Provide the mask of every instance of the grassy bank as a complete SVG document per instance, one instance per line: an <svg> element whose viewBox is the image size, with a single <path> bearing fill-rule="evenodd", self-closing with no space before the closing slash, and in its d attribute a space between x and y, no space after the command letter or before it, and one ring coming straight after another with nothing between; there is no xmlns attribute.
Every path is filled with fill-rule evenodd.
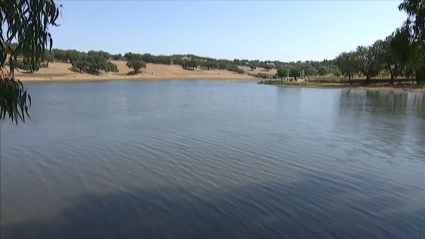
<svg viewBox="0 0 425 239"><path fill-rule="evenodd" d="M387 84L365 85L361 84L353 85L342 83L334 82L336 83L329 83L307 82L283 81L260 81L259 84L266 84L285 87L294 87L317 88L343 89L362 90L367 90L390 91L398 91L421 92L425 92L425 86L415 84L411 84L391 85Z"/></svg>

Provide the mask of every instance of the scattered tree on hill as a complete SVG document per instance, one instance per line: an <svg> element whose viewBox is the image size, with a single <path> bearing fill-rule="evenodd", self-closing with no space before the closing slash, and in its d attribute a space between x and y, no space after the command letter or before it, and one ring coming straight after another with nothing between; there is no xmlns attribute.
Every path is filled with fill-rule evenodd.
<svg viewBox="0 0 425 239"><path fill-rule="evenodd" d="M47 66L48 67L50 62L54 62L54 53L50 51L46 51L43 59Z"/></svg>
<svg viewBox="0 0 425 239"><path fill-rule="evenodd" d="M184 69L190 69L194 70L198 65L197 61L193 58L189 60L188 59L184 59L181 63L181 67Z"/></svg>
<svg viewBox="0 0 425 239"><path fill-rule="evenodd" d="M142 55L129 52L130 53L125 53L124 58L128 61L130 61L136 59L142 61Z"/></svg>
<svg viewBox="0 0 425 239"><path fill-rule="evenodd" d="M113 62L107 61L105 67L104 71L107 73L110 72L119 72L117 65L112 63Z"/></svg>
<svg viewBox="0 0 425 239"><path fill-rule="evenodd" d="M255 63L251 63L249 66L252 71L256 69L256 64Z"/></svg>
<svg viewBox="0 0 425 239"><path fill-rule="evenodd" d="M91 51L87 52L87 55L92 56L98 56L103 58L107 60L109 59L111 55L110 54L110 53L103 51L97 51L89 50Z"/></svg>
<svg viewBox="0 0 425 239"><path fill-rule="evenodd" d="M137 58L133 58L133 59L127 61L126 66L131 69L131 68L134 69L134 73L137 74L138 74L139 70L143 68L143 69L146 68L146 63L142 61L143 60Z"/></svg>
<svg viewBox="0 0 425 239"><path fill-rule="evenodd" d="M79 70L80 73L83 73L83 69L84 70L88 67L88 63L87 63L86 59L81 59L83 58L76 60L72 63L72 65L73 67Z"/></svg>
<svg viewBox="0 0 425 239"><path fill-rule="evenodd" d="M94 74L98 74L99 71L111 72L117 72L118 70L117 66L106 59L102 54L98 54L92 53L91 54L79 53L78 58L72 61L72 66L77 69L82 73L86 72Z"/></svg>
<svg viewBox="0 0 425 239"><path fill-rule="evenodd" d="M115 55L111 55L111 58L114 60L123 60L123 56L120 54L113 54Z"/></svg>
<svg viewBox="0 0 425 239"><path fill-rule="evenodd" d="M39 70L39 65L34 65L30 58L26 57L22 60L23 65L23 69L29 70L30 72L31 73L32 73Z"/></svg>
<svg viewBox="0 0 425 239"><path fill-rule="evenodd" d="M274 66L267 64L266 64L263 68L267 70L268 71L274 68L272 67Z"/></svg>

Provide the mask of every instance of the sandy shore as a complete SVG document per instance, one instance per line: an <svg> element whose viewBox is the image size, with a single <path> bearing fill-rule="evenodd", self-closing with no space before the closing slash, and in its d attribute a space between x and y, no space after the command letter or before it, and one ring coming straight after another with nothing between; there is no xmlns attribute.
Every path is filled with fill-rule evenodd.
<svg viewBox="0 0 425 239"><path fill-rule="evenodd" d="M119 72L117 73L105 73L103 72L97 75L82 73L73 70L70 63L61 63L57 62L49 64L49 67L43 68L36 72L32 73L21 71L15 71L15 77L23 82L35 82L58 81L90 81L121 80L149 80L172 79L248 79L255 80L255 78L246 74L239 74L224 70L206 70L202 69L186 70L177 65L173 65L147 64L147 68L142 70L138 75L132 75L133 70L128 68L125 61L111 61L118 66Z"/></svg>

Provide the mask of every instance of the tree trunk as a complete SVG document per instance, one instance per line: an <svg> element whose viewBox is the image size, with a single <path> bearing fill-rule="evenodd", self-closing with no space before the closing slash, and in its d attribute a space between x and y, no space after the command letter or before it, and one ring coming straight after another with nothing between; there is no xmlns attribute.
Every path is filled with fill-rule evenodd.
<svg viewBox="0 0 425 239"><path fill-rule="evenodd" d="M388 67L390 72L391 78L390 84L393 85L394 83L394 77L393 70L391 68L390 64L387 64Z"/></svg>
<svg viewBox="0 0 425 239"><path fill-rule="evenodd" d="M417 84L421 85L425 85L425 67L421 67L421 68L417 70L416 74L416 78Z"/></svg>
<svg viewBox="0 0 425 239"><path fill-rule="evenodd" d="M349 85L353 85L352 84L351 78L352 78L350 74L348 75L349 79Z"/></svg>
<svg viewBox="0 0 425 239"><path fill-rule="evenodd" d="M366 76L366 85L369 85L370 83L370 79L371 77L370 76Z"/></svg>
<svg viewBox="0 0 425 239"><path fill-rule="evenodd" d="M297 77L294 77L294 80L297 81Z"/></svg>

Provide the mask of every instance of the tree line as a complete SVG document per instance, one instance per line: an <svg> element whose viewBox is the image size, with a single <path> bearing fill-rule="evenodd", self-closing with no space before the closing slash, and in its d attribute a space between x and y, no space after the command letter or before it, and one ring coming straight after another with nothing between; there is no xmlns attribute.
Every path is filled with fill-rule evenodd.
<svg viewBox="0 0 425 239"><path fill-rule="evenodd" d="M378 40L370 46L359 46L354 51L344 52L335 58L335 62L343 74L351 80L354 75L361 74L366 78L366 83L369 83L370 79L375 76L384 71L388 72L391 78L391 84L394 84L394 79L401 76L408 77L415 77L418 84L425 84L425 37L424 33L425 25L425 0L406 0L399 6L399 10L407 13L408 17L402 26L398 28L390 35L383 40Z"/></svg>

